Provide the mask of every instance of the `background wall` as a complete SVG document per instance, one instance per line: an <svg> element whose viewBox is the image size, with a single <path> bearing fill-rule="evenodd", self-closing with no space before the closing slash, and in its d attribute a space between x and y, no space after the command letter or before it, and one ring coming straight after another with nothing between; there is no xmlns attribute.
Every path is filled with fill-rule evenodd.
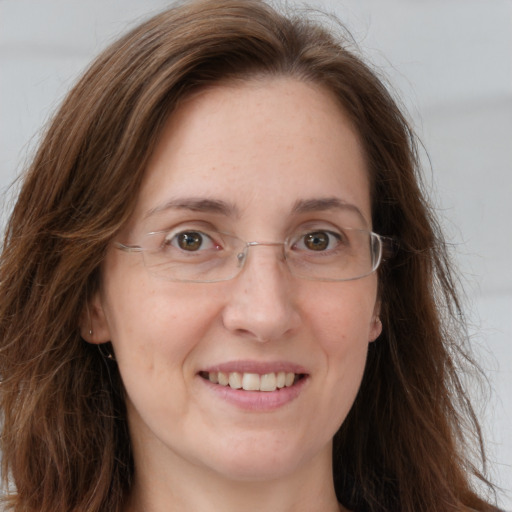
<svg viewBox="0 0 512 512"><path fill-rule="evenodd" d="M505 489L501 497L502 506L512 509L512 274L511 266L512 172L512 0L311 0L309 5L335 10L353 34L363 50L389 79L401 96L428 151L433 171L427 165L425 177L465 277L464 283L468 293L468 313L472 321L473 344L493 390L492 396L478 402L484 420L495 480ZM0 187L3 192L20 170L38 138L38 132L81 71L94 55L128 27L169 4L163 0L0 0Z"/></svg>

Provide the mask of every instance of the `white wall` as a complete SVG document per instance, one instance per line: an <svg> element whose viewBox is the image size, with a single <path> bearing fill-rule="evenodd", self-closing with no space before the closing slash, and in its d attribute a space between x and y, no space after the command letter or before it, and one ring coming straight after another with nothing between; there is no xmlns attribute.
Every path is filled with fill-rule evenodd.
<svg viewBox="0 0 512 512"><path fill-rule="evenodd" d="M390 78L401 94L432 160L433 174L427 168L427 183L431 184L436 203L466 278L465 283L469 294L468 309L473 325L475 349L494 389L493 396L482 410L496 481L507 489L501 498L503 507L512 508L512 293L512 237L510 223L512 216L512 20L512 0L316 0L309 4L335 9L369 56ZM36 143L38 131L79 73L95 54L118 34L144 17L168 5L164 0L0 0L0 188L5 189L22 167L28 151Z"/></svg>

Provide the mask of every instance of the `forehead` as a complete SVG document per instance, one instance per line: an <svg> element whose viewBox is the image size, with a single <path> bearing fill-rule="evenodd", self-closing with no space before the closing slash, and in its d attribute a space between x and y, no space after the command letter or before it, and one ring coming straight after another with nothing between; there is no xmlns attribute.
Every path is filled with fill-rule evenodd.
<svg viewBox="0 0 512 512"><path fill-rule="evenodd" d="M297 203L328 198L357 206L369 227L371 218L368 176L359 138L341 107L331 93L316 85L306 83L290 78L269 78L261 80L217 86L198 92L183 102L169 118L147 168L134 216L135 220L145 218L153 212L183 198L217 201L230 205L241 216L254 214L272 221L272 216L280 217L292 211Z"/></svg>

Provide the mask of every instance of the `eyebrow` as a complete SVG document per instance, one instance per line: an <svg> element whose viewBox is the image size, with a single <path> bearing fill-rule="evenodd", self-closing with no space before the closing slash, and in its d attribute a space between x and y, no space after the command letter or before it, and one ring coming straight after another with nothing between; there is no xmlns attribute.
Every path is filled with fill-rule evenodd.
<svg viewBox="0 0 512 512"><path fill-rule="evenodd" d="M326 198L319 198L296 201L292 209L292 213L307 213L319 211L324 211L334 209L348 210L357 214L366 225L368 220L364 216L359 208L355 205L344 201L335 197L328 197Z"/></svg>
<svg viewBox="0 0 512 512"><path fill-rule="evenodd" d="M191 197L189 198L181 198L171 199L160 205L147 211L143 218L147 218L167 210L188 210L197 212L214 213L238 218L239 214L238 208L234 204L219 200L212 199L198 198Z"/></svg>
<svg viewBox="0 0 512 512"><path fill-rule="evenodd" d="M164 211L171 210L187 210L196 212L215 213L230 217L239 217L240 213L236 205L222 200L188 197L190 198L179 198L171 199L160 205L147 211L143 218L148 218ZM292 213L299 214L336 209L347 210L351 211L357 214L365 224L367 221L359 208L353 204L344 201L335 197L328 197L326 198L320 198L297 200L292 207Z"/></svg>

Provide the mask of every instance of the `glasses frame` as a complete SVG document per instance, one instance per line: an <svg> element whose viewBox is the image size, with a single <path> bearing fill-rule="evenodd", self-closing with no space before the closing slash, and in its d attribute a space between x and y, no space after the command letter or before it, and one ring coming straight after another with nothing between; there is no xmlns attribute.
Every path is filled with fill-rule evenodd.
<svg viewBox="0 0 512 512"><path fill-rule="evenodd" d="M377 271L382 263L395 256L398 249L398 243L393 237L383 236L369 230L356 228L344 228L366 233L370 236L372 248L375 239L378 241L378 249L377 256L371 270L363 275L349 278L322 278L308 277L295 273L288 263L285 250L283 249L284 260L291 275L300 279L324 282L343 282L361 279L370 275ZM244 247L236 256L239 268L234 274L229 277L218 279L205 280L199 279L183 279L162 277L157 274L153 274L158 277L165 280L173 282L194 283L211 283L228 281L237 277L243 270L248 253L250 247L259 246L286 246L288 242L288 238L281 242L273 242L245 241L234 235L220 231L216 232L238 240L244 243ZM142 253L151 251L152 249L143 247L139 245L134 245L124 244L120 242L114 242L114 246L118 249L128 253ZM146 234L145 236L151 236L168 232L166 231L154 231ZM144 264L147 270L151 273L144 258L143 257Z"/></svg>

